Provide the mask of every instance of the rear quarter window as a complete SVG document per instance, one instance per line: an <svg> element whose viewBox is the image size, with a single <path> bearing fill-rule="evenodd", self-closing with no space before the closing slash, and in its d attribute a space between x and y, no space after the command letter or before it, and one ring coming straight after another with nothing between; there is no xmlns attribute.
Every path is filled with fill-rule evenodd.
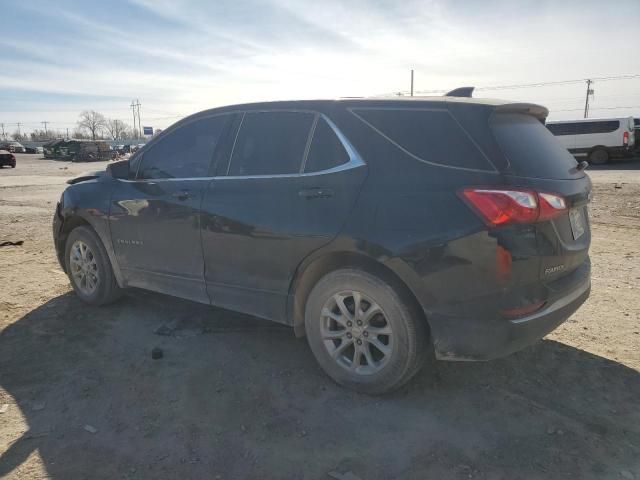
<svg viewBox="0 0 640 480"><path fill-rule="evenodd" d="M580 177L584 173L576 171L577 162L569 152L539 120L532 116L524 114L495 114L490 122L495 138L509 162L509 173L519 176L536 178L557 179L570 179Z"/></svg>
<svg viewBox="0 0 640 480"><path fill-rule="evenodd" d="M495 171L495 168L473 142L464 130L447 110L403 109L398 108L378 109L363 109L351 109L354 114L399 148L420 161L441 166L477 170Z"/></svg>

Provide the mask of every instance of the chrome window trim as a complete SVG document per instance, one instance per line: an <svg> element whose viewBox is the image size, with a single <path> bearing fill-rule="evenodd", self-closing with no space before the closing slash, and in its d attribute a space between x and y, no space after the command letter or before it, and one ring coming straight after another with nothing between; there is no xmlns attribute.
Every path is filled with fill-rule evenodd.
<svg viewBox="0 0 640 480"><path fill-rule="evenodd" d="M349 161L340 165L327 169L314 172L302 172L287 174L256 175L240 176L234 176L224 175L203 177L181 178L147 179L117 179L121 181L134 183L139 182L147 183L152 182L179 181L189 180L188 181L200 180L205 181L230 179L228 180L249 179L288 178L310 177L336 173L366 165L366 164L353 145L339 129L325 114L309 110L297 110L290 109L286 110L250 110L234 113L242 113L242 119L238 128L229 160L228 171L231 163L231 157L244 117L244 113L255 112L276 112L283 111L292 112L311 113L315 114L318 121L321 119L325 120L341 142L349 157ZM315 134L315 124L312 127ZM306 156L303 161L306 165Z"/></svg>

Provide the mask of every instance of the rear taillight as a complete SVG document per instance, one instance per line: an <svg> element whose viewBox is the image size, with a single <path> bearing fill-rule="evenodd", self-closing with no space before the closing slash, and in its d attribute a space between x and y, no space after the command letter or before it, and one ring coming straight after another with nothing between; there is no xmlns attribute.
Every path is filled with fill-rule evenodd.
<svg viewBox="0 0 640 480"><path fill-rule="evenodd" d="M494 227L514 223L521 223L528 224L551 219L567 211L565 199L558 195L547 193L542 193L530 190L513 190L491 189L467 188L462 191L463 198L483 219L487 225Z"/></svg>
<svg viewBox="0 0 640 480"><path fill-rule="evenodd" d="M628 131L625 131L623 134L623 143L626 147L628 145L629 141L630 135Z"/></svg>
<svg viewBox="0 0 640 480"><path fill-rule="evenodd" d="M537 221L545 221L556 217L563 213L567 210L566 202L564 198L558 195L546 193L538 193L539 207L539 216Z"/></svg>

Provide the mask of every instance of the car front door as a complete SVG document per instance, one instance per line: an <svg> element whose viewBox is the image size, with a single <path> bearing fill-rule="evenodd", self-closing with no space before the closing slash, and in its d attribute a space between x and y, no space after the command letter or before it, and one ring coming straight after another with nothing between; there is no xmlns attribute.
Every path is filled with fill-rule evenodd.
<svg viewBox="0 0 640 480"><path fill-rule="evenodd" d="M313 112L287 111L245 112L241 117L226 174L214 178L204 196L202 208L202 238L206 268L205 279L213 304L278 321L284 321L289 285L299 264L307 255L331 241L341 229L355 201L366 172L366 167L353 148L328 119Z"/></svg>
<svg viewBox="0 0 640 480"><path fill-rule="evenodd" d="M210 180L209 168L216 149L228 123L230 115L215 115L182 124L164 134L136 157L132 164L136 169L131 180L119 180L112 194L110 217L111 236L118 262L128 285L166 293L201 302L209 303L204 282L204 266L200 233L200 207L204 193Z"/></svg>

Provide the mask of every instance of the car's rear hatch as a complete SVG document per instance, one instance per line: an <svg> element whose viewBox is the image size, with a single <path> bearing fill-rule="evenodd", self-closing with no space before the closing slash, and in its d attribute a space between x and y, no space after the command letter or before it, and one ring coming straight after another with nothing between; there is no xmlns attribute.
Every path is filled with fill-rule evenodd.
<svg viewBox="0 0 640 480"><path fill-rule="evenodd" d="M449 109L500 173L500 181L487 187L531 192L542 202L540 194L550 194L565 201L563 206L552 218L535 220L531 222L495 227L494 232L511 251L515 273L514 283L521 285L537 280L549 285L570 274L588 262L588 250L591 238L587 207L591 194L591 183L589 177L573 157L543 125L548 112L544 107L528 104L505 104L481 109L453 103ZM532 268L537 264L537 275L533 275ZM534 238L535 242L526 241ZM535 251L530 250L534 244Z"/></svg>
<svg viewBox="0 0 640 480"><path fill-rule="evenodd" d="M492 117L490 123L496 140L509 163L502 168L506 179L509 184L558 195L565 199L566 208L563 213L549 220L535 223L540 262L540 277L545 280L558 278L571 272L584 263L588 256L588 250L590 243L590 232L587 207L591 194L591 183L589 178L576 161L545 127L539 118L525 113L501 113L498 109Z"/></svg>

